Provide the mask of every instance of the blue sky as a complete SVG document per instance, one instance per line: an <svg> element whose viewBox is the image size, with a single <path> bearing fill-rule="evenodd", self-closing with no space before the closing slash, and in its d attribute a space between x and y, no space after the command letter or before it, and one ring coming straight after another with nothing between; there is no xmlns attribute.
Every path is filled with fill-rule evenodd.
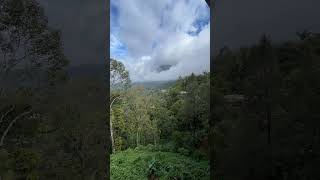
<svg viewBox="0 0 320 180"><path fill-rule="evenodd" d="M110 43L110 53L111 57L124 63L130 74L132 81L146 81L169 80L177 79L180 76L185 76L194 73L198 74L204 71L209 71L210 59L210 11L204 0L111 0ZM171 68L161 69L163 66Z"/></svg>

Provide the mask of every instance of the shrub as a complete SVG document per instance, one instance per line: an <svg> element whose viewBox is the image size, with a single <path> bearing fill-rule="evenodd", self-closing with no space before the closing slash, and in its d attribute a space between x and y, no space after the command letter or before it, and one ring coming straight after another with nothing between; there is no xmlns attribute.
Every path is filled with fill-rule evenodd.
<svg viewBox="0 0 320 180"><path fill-rule="evenodd" d="M199 160L203 160L207 159L207 155L202 152L198 150L197 150L193 152L191 156L192 156L192 158Z"/></svg>
<svg viewBox="0 0 320 180"><path fill-rule="evenodd" d="M137 148L136 146L134 150L136 151L140 151L144 149L144 146L140 145L137 146Z"/></svg>
<svg viewBox="0 0 320 180"><path fill-rule="evenodd" d="M184 148L178 148L178 153L182 154L183 155L188 156L190 153L190 151Z"/></svg>
<svg viewBox="0 0 320 180"><path fill-rule="evenodd" d="M145 145L145 150L150 151L154 151L155 149L154 145L150 144L149 143L146 147Z"/></svg>
<svg viewBox="0 0 320 180"><path fill-rule="evenodd" d="M122 137L119 137L115 138L115 149L118 150L123 150L125 146L125 141Z"/></svg>
<svg viewBox="0 0 320 180"><path fill-rule="evenodd" d="M0 174L5 174L8 170L9 172L10 166L10 159L9 155L11 155L4 149L0 149Z"/></svg>
<svg viewBox="0 0 320 180"><path fill-rule="evenodd" d="M176 147L174 143L172 142L168 142L170 143L167 143L163 145L162 146L160 150L166 152L176 152Z"/></svg>
<svg viewBox="0 0 320 180"><path fill-rule="evenodd" d="M153 175L161 180L170 179L177 179L200 180L209 180L209 165L207 160L196 160L186 156L181 155L177 153L167 152L155 152L139 150L140 151L130 151L126 150L121 152L117 153L111 155L111 179L116 180L146 179L152 174ZM140 147L141 149L144 147Z"/></svg>
<svg viewBox="0 0 320 180"><path fill-rule="evenodd" d="M23 149L16 151L13 155L14 163L14 167L15 171L23 173L28 173L32 172L32 170L36 168L39 162L39 158L38 155L31 151L24 149Z"/></svg>

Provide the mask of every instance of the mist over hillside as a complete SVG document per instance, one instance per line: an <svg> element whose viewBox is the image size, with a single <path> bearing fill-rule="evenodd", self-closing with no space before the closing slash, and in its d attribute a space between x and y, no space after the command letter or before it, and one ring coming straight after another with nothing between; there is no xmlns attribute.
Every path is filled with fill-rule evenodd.
<svg viewBox="0 0 320 180"><path fill-rule="evenodd" d="M96 77L99 79L107 80L106 79L106 69L105 65L101 64L83 64L85 65L72 66L68 68L68 74L70 78L79 78L92 77ZM168 87L173 85L176 81L177 80L169 80L167 81L148 81L134 82L133 81L132 86L142 86L147 89L163 89L168 88Z"/></svg>
<svg viewBox="0 0 320 180"><path fill-rule="evenodd" d="M147 89L165 89L175 84L176 82L176 80L171 80L167 81L151 81L139 82L135 82L131 84L134 86L142 86Z"/></svg>

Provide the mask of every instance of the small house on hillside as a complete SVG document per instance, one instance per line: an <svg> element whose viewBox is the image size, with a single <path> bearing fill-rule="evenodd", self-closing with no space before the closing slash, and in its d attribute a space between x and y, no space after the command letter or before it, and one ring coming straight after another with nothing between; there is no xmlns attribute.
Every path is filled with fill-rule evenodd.
<svg viewBox="0 0 320 180"><path fill-rule="evenodd" d="M188 93L185 91L180 91L179 93L180 95L184 95Z"/></svg>
<svg viewBox="0 0 320 180"><path fill-rule="evenodd" d="M161 91L162 93L166 93L168 91L166 89L162 89Z"/></svg>

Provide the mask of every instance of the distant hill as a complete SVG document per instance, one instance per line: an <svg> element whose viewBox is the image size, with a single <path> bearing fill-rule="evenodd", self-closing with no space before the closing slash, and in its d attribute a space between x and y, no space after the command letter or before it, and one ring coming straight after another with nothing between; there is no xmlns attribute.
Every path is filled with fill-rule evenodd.
<svg viewBox="0 0 320 180"><path fill-rule="evenodd" d="M101 64L82 64L84 65L72 66L68 68L68 73L71 78L73 77L82 78L88 77L92 77L105 80L106 76L106 69L105 65ZM165 89L172 85L177 81L173 80L169 80L171 81L151 81L139 82L135 82L131 85L136 86L142 86L147 89Z"/></svg>
<svg viewBox="0 0 320 180"><path fill-rule="evenodd" d="M135 82L134 81L133 86L142 86L147 89L165 89L175 84L176 81L175 80L172 80L168 81L153 81L139 82Z"/></svg>
<svg viewBox="0 0 320 180"><path fill-rule="evenodd" d="M85 78L87 77L92 78L97 78L95 79L106 81L106 70L105 72L106 67L104 65L98 64L87 64L83 65L73 66L67 68L67 72L70 78ZM142 86L147 89L166 89L171 86L175 84L176 80L171 80L169 81L155 81L135 82L131 84L134 86ZM16 72L12 74L11 75L10 80L10 84L16 84L21 81L23 82L24 81L20 79L17 74L21 73L20 70L16 70ZM23 83L24 84L27 82Z"/></svg>

